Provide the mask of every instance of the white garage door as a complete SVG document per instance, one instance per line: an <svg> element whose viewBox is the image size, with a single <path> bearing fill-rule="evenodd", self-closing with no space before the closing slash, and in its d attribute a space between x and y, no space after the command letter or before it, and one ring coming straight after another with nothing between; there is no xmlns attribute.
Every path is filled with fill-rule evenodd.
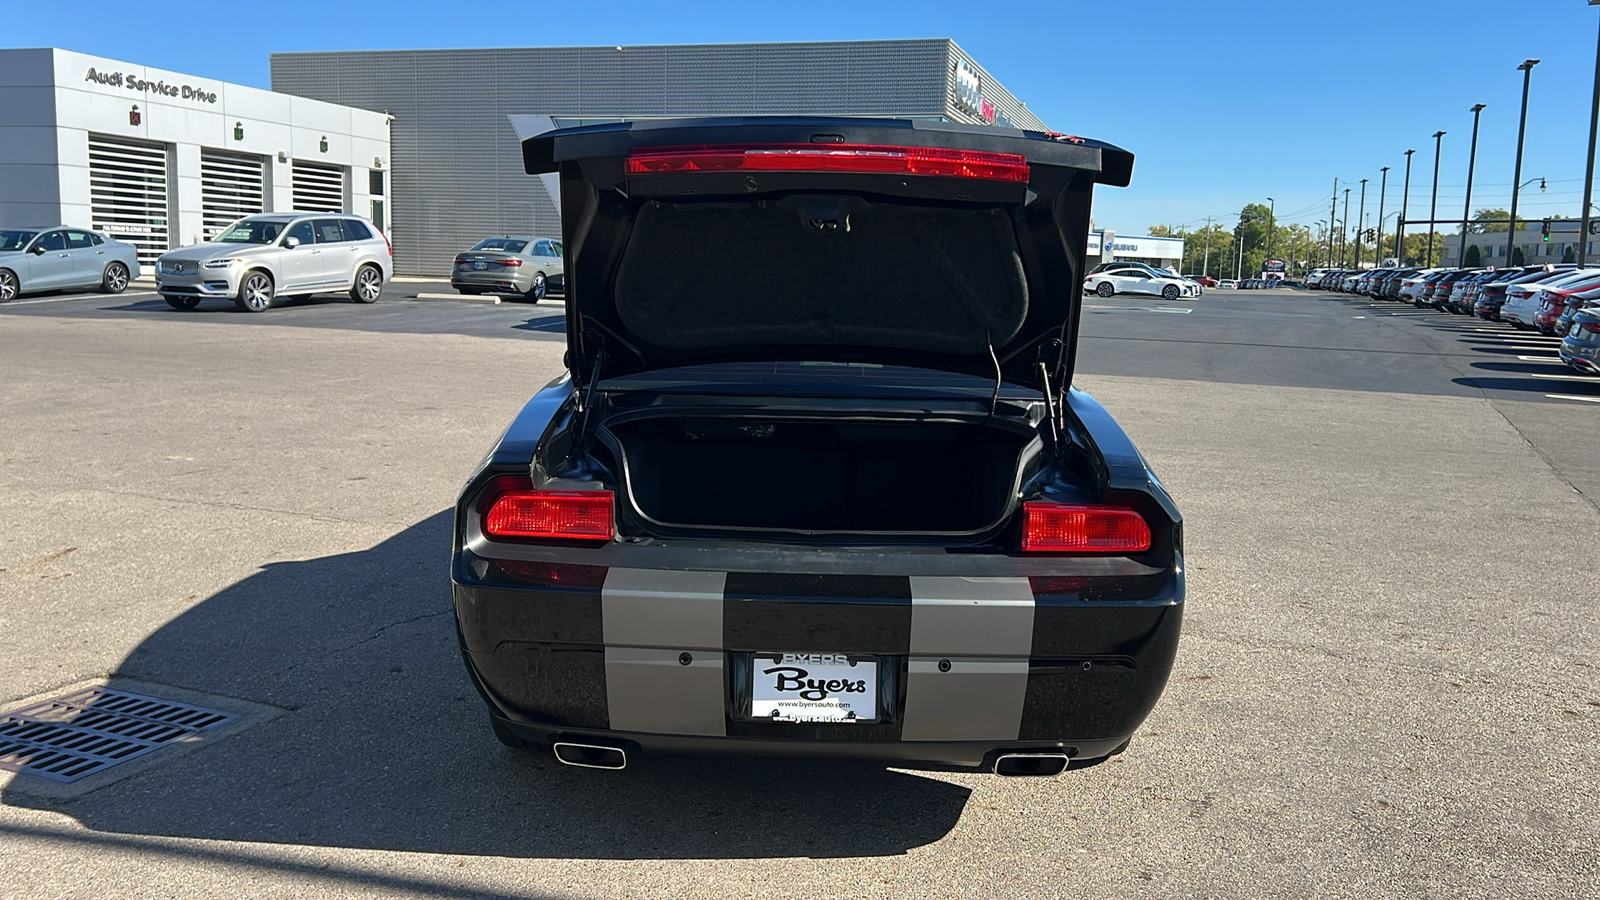
<svg viewBox="0 0 1600 900"><path fill-rule="evenodd" d="M201 194L204 236L208 239L219 233L238 218L264 211L264 159L259 156L201 148Z"/></svg>
<svg viewBox="0 0 1600 900"><path fill-rule="evenodd" d="M91 215L93 228L136 246L140 263L148 265L170 247L168 177L168 151L166 145L134 141L91 133L88 138Z"/></svg>
<svg viewBox="0 0 1600 900"><path fill-rule="evenodd" d="M342 167L294 160L292 166L292 198L294 210L302 212L344 212L344 171Z"/></svg>

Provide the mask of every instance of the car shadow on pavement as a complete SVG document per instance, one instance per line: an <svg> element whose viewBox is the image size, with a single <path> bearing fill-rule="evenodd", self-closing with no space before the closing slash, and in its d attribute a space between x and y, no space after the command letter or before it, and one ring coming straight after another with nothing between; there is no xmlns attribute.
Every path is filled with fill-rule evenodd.
<svg viewBox="0 0 1600 900"><path fill-rule="evenodd" d="M79 797L53 800L11 783L0 803L59 811L100 832L200 839L493 856L611 859L826 857L893 855L938 840L955 827L970 792L961 785L862 762L646 757L619 773L566 767L547 755L509 750L496 742L458 654L446 567L452 512L443 511L367 550L306 560L274 562L193 607L150 636L125 658L116 676L281 707L286 713Z"/></svg>

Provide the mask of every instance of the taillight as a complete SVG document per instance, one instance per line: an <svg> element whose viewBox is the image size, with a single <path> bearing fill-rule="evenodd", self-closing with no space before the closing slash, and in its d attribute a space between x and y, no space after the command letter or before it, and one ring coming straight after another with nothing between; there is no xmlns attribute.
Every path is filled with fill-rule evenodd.
<svg viewBox="0 0 1600 900"><path fill-rule="evenodd" d="M1148 525L1138 511L1132 508L1062 504L1045 501L1026 501L1024 505L1024 520L1021 547L1022 552L1071 552L1094 553L1107 552L1136 553L1148 550L1151 544L1151 533Z"/></svg>
<svg viewBox="0 0 1600 900"><path fill-rule="evenodd" d="M1580 328L1585 331L1593 333L1600 334L1600 322L1588 321L1586 322L1580 323Z"/></svg>
<svg viewBox="0 0 1600 900"><path fill-rule="evenodd" d="M499 494L484 517L484 531L488 536L545 539L609 540L614 536L613 495L610 490L576 491L550 491L518 488Z"/></svg>
<svg viewBox="0 0 1600 900"><path fill-rule="evenodd" d="M495 264L504 267L520 267L523 263L521 259L513 257L514 258L509 258L494 260Z"/></svg>
<svg viewBox="0 0 1600 900"><path fill-rule="evenodd" d="M1027 184L1030 170L1024 155L935 148L855 145L781 144L734 147L720 146L697 146L632 150L627 161L627 174L634 175L712 171L842 172L966 178Z"/></svg>
<svg viewBox="0 0 1600 900"><path fill-rule="evenodd" d="M392 243L385 233L380 231L379 234L385 239L388 255L393 256L393 252Z"/></svg>
<svg viewBox="0 0 1600 900"><path fill-rule="evenodd" d="M470 261L461 256L456 256L453 261L455 265L463 265Z"/></svg>

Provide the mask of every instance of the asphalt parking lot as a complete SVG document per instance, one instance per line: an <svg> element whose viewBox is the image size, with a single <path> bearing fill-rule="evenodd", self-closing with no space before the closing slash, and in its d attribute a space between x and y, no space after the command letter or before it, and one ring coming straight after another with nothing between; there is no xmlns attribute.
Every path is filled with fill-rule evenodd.
<svg viewBox="0 0 1600 900"><path fill-rule="evenodd" d="M5 896L705 896L1594 897L1600 884L1600 621L1591 549L1600 533L1600 383L1562 368L1549 341L1459 317L1317 291L1210 291L1194 303L1127 297L1086 299L1078 378L1128 429L1184 510L1190 595L1183 645L1166 695L1125 756L1049 781L850 764L657 758L617 773L576 770L496 744L455 652L446 567L451 502L471 467L532 391L560 372L564 325L558 302L501 305L406 299L440 287L404 283L372 307L323 298L251 316L222 303L177 313L152 294L35 298L0 307L0 709L99 679L236 713L237 730L137 760L73 791L0 776L0 854Z"/></svg>

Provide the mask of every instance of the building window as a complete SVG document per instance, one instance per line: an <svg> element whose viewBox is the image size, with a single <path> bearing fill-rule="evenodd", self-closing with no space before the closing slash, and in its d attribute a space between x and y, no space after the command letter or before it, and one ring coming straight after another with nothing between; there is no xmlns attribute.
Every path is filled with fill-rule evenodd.
<svg viewBox="0 0 1600 900"><path fill-rule="evenodd" d="M384 172L380 170L371 170L369 173L369 194L374 197L380 197L384 196Z"/></svg>

